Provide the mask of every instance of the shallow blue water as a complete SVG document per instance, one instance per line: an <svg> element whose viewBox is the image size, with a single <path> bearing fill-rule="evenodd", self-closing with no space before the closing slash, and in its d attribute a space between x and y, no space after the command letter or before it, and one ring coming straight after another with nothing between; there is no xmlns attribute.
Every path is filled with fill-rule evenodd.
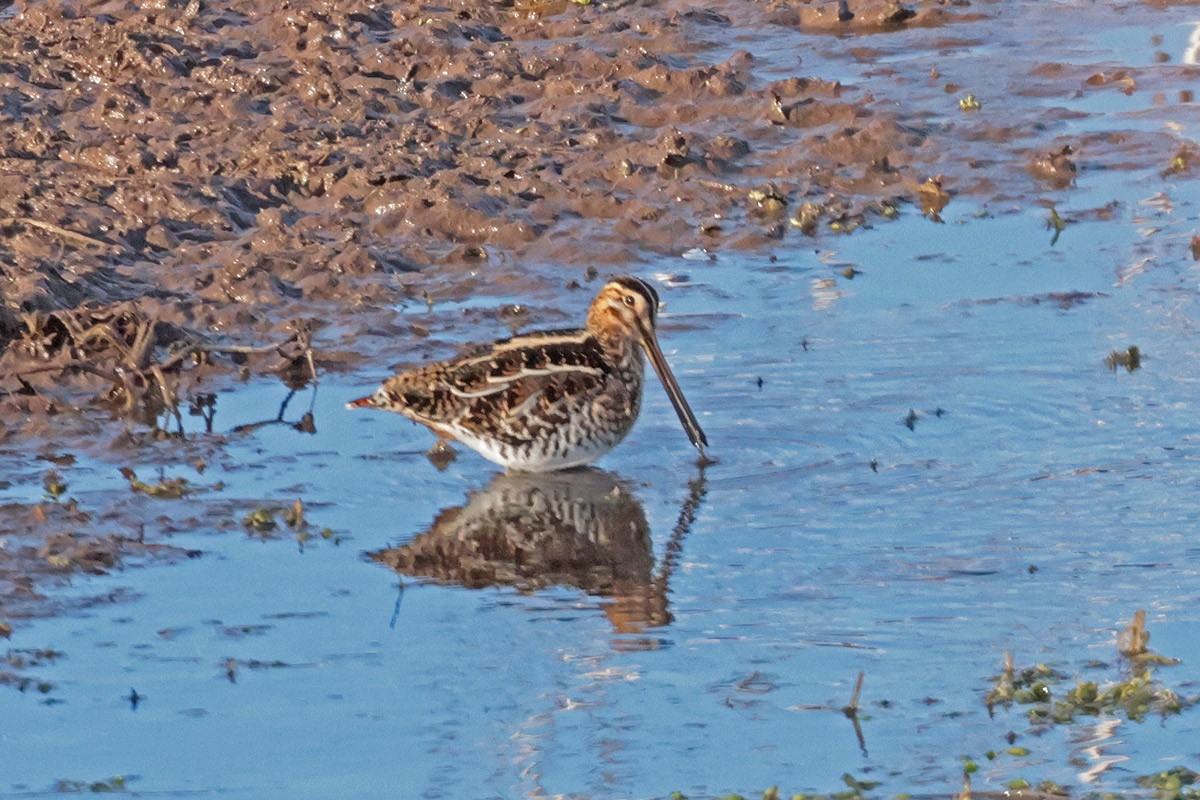
<svg viewBox="0 0 1200 800"><path fill-rule="evenodd" d="M1121 677L1113 637L1137 608L1146 608L1155 649L1184 661L1156 673L1184 696L1200 693L1200 582L1197 407L1200 295L1188 248L1200 193L1194 180L1163 180L1155 170L1082 171L1075 189L1054 195L1069 225L1053 246L1042 206L953 201L941 226L915 214L849 236L791 237L772 253L649 260L636 270L661 282L663 345L720 461L705 471L706 491L669 579L670 625L622 633L611 600L574 587L470 589L402 579L362 554L407 542L492 482L494 468L467 452L439 473L423 455L432 437L397 416L343 409L383 374L325 377L317 393L292 399L292 421L314 400L315 436L280 425L233 436L224 456L201 476L163 442L135 469L224 484L234 522L264 496L283 506L302 496L315 528L328 526L345 540L262 539L200 527L169 540L204 555L181 563L77 580L64 594L86 599L121 589L136 597L24 625L13 647L54 647L67 655L35 673L57 686L49 696L0 690L0 795L42 791L60 780L135 775L136 791L170 796L197 793L242 797L650 797L747 791L777 783L790 791L836 791L845 772L882 782L885 794L957 791L964 756L983 764L975 788L1000 788L1014 776L1098 789L1129 788L1129 776L1196 763L1197 712L1165 719L1085 721L1033 735L1020 707L989 715L982 702L1007 650L1024 666L1047 661L1071 676L1106 681ZM628 441L602 461L643 511L659 566L698 468L664 394L651 383L642 419ZM217 431L273 416L286 390L257 383L217 398ZM61 468L82 508L126 487L116 456ZM40 498L44 464L11 447L0 454L9 481L0 500ZM588 292L562 293L558 317L546 295L533 298L536 319L581 319ZM1136 343L1146 356L1139 372L1108 371L1103 357ZM841 709L864 671L862 745ZM441 305L429 319L437 337L453 340L457 304ZM1032 755L983 760L1013 730ZM460 305L483 312L523 298L483 295ZM189 501L156 501L171 520L187 517ZM1082 214L1115 198L1122 202L1110 221ZM535 265L527 269L550 287L570 279ZM1143 202L1165 191L1172 204Z"/></svg>

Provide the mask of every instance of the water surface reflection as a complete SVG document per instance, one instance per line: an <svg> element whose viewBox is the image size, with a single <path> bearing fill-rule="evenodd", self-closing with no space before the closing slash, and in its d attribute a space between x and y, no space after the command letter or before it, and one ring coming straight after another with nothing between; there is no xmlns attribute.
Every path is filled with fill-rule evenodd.
<svg viewBox="0 0 1200 800"><path fill-rule="evenodd" d="M470 494L465 505L441 510L429 528L403 545L369 554L403 575L459 584L472 589L505 586L530 591L565 585L606 600L603 608L617 633L635 633L669 624L668 584L682 551L682 544L707 489L702 471L689 484L689 492L657 568L649 526L643 507L625 480L610 472L591 468L546 474L499 474L485 487Z"/></svg>

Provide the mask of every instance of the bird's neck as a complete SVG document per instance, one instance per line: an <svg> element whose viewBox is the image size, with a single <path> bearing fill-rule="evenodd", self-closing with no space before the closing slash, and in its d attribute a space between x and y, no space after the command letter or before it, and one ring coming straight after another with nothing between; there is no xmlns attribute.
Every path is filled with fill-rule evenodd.
<svg viewBox="0 0 1200 800"><path fill-rule="evenodd" d="M616 362L632 361L640 365L642 358L641 350L636 332L629 321L613 309L603 306L593 306L589 313L587 321L587 331Z"/></svg>

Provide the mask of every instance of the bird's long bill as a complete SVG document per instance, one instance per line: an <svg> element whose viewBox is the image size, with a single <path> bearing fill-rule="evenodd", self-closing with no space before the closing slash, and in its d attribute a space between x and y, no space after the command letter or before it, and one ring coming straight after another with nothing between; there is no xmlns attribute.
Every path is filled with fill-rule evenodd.
<svg viewBox="0 0 1200 800"><path fill-rule="evenodd" d="M705 435L684 396L659 346L653 331L648 330L639 320L639 330L641 341L659 378L663 385L691 442L703 454L703 449L708 443Z"/></svg>

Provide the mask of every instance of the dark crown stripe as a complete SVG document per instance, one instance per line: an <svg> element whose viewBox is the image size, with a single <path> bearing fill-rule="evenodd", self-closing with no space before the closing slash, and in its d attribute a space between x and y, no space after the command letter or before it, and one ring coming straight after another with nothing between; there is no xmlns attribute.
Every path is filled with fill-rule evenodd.
<svg viewBox="0 0 1200 800"><path fill-rule="evenodd" d="M615 278L613 282L617 283L630 290L637 292L642 295L651 308L652 312L656 312L660 304L659 296L654 288L647 282L632 276L623 276Z"/></svg>

